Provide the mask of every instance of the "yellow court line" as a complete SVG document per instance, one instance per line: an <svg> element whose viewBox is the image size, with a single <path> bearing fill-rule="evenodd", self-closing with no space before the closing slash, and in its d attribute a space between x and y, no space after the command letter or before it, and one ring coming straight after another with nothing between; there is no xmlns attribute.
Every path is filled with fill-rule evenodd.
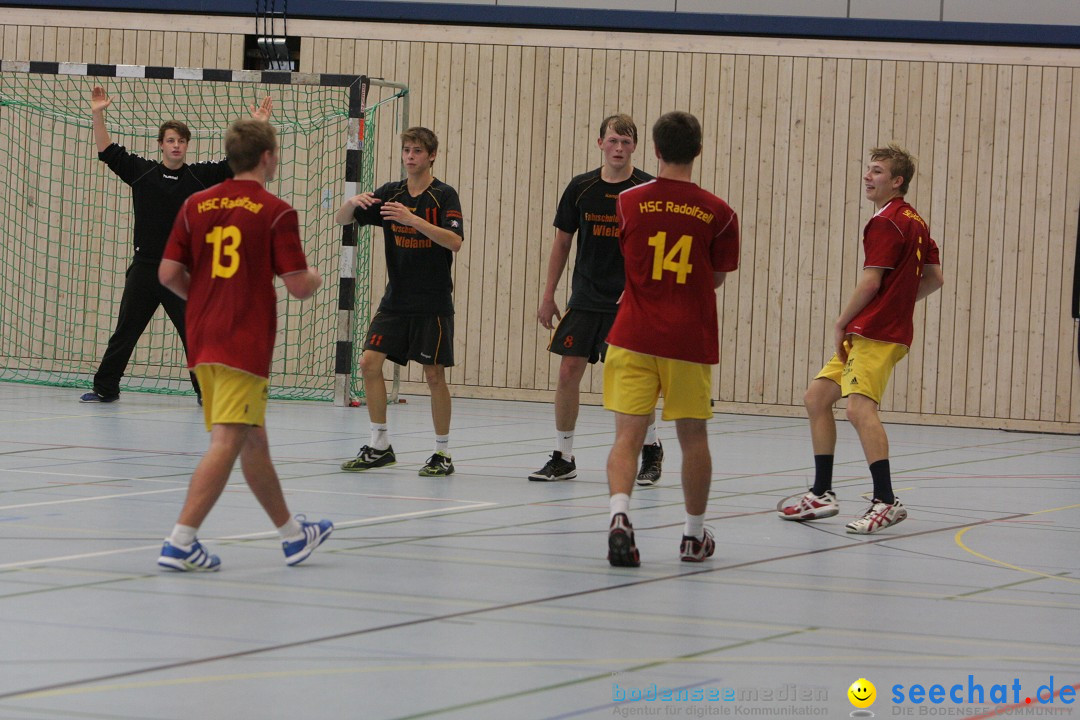
<svg viewBox="0 0 1080 720"><path fill-rule="evenodd" d="M268 680L349 675L363 676L397 673L414 674L419 672L452 671L474 672L489 669L589 668L620 668L629 665L681 664L719 667L744 664L773 665L790 661L792 656L785 654L772 656L732 655L711 658L658 656L650 657L611 657L505 660L446 660L426 662L388 663L382 658L374 659L367 665L359 665L213 674L112 683L76 685L11 694L7 700L26 700L144 689ZM891 654L874 656L875 661L922 662L990 660L1017 663L1049 663L1060 662L1059 658L1036 655L988 655ZM797 658L801 662L830 666L865 660L865 655L845 654Z"/></svg>
<svg viewBox="0 0 1080 720"><path fill-rule="evenodd" d="M954 539L959 547L969 553L981 559L1001 566L1021 572L1051 579L1075 583L1080 583L1080 578L1069 577L1047 573L1015 565L986 555L973 550L963 542L963 536L975 527L987 527L985 525L967 527L960 530L955 534ZM1030 517L1037 515L1071 509L1080 508L1080 503L1033 512L1026 515Z"/></svg>

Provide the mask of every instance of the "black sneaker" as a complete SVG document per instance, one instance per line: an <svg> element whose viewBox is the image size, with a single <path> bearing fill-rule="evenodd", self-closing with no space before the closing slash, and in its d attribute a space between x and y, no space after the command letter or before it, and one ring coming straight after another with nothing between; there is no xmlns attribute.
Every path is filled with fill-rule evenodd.
<svg viewBox="0 0 1080 720"><path fill-rule="evenodd" d="M610 565L618 567L640 567L640 557L634 541L634 531L626 513L618 513L612 518L609 530L609 536L608 540L609 548L608 558Z"/></svg>
<svg viewBox="0 0 1080 720"><path fill-rule="evenodd" d="M365 444L361 449L356 457L342 464L341 469L345 471L356 472L392 465L396 463L396 458L391 445L384 450L377 450Z"/></svg>
<svg viewBox="0 0 1080 720"><path fill-rule="evenodd" d="M642 459L640 469L636 479L637 486L649 486L654 485L659 481L662 471L662 463L664 455L662 444L658 441L654 444L643 446L641 455Z"/></svg>
<svg viewBox="0 0 1080 720"><path fill-rule="evenodd" d="M568 461L563 457L562 453L558 451L554 451L549 461L538 471L528 476L529 481L552 481L573 479L576 478L576 465L572 456Z"/></svg>
<svg viewBox="0 0 1080 720"><path fill-rule="evenodd" d="M98 394L97 392L91 391L80 396L79 401L81 403L110 403L119 399L119 395L105 396Z"/></svg>
<svg viewBox="0 0 1080 720"><path fill-rule="evenodd" d="M426 463L420 470L418 474L425 477L441 477L453 474L455 470L449 455L441 452L436 452L428 459Z"/></svg>

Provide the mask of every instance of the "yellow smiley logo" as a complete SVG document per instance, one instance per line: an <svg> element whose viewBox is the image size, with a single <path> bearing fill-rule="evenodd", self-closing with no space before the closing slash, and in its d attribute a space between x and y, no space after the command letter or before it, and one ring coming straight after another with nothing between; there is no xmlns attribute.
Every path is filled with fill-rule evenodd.
<svg viewBox="0 0 1080 720"><path fill-rule="evenodd" d="M876 698L876 688L872 683L864 678L860 678L851 685L848 690L848 697L853 706L857 708L867 708L871 706Z"/></svg>

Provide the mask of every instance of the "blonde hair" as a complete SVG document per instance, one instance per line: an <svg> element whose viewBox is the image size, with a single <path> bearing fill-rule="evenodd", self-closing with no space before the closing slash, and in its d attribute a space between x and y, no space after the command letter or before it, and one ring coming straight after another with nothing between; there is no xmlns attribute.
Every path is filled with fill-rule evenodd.
<svg viewBox="0 0 1080 720"><path fill-rule="evenodd" d="M916 158L895 143L891 143L884 147L870 149L870 161L889 161L892 177L899 176L903 177L903 182L899 189L899 193L903 195L907 193L910 183L914 176Z"/></svg>
<svg viewBox="0 0 1080 720"><path fill-rule="evenodd" d="M243 119L232 122L225 136L225 147L227 162L235 175L255 169L259 164L264 152L274 150L277 146L276 131L268 122L254 119Z"/></svg>

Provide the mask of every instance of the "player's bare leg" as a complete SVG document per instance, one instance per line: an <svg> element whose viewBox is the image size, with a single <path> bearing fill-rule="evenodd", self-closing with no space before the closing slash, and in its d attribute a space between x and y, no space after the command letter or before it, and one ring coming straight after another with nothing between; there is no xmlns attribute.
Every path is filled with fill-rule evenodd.
<svg viewBox="0 0 1080 720"><path fill-rule="evenodd" d="M880 420L877 403L869 397L853 392L847 399L847 417L857 432L868 464L872 464L880 460L889 459L889 445L887 435Z"/></svg>
<svg viewBox="0 0 1080 720"><path fill-rule="evenodd" d="M629 496L632 491L637 472L637 460L649 422L649 415L632 415L615 412L616 437L607 462L607 470L610 495L623 494Z"/></svg>
<svg viewBox="0 0 1080 720"><path fill-rule="evenodd" d="M711 482L712 465L711 454L708 443L707 424L705 420L687 418L676 420L676 428L683 456L682 465L682 483L686 512L691 515L702 515L706 512Z"/></svg>
<svg viewBox="0 0 1080 720"><path fill-rule="evenodd" d="M450 432L452 409L450 392L445 377L445 366L439 365L424 366L424 374L431 396L431 412L436 435L446 435Z"/></svg>
<svg viewBox="0 0 1080 720"><path fill-rule="evenodd" d="M216 424L212 426L210 446L197 466L191 478L186 499L178 520L179 524L196 528L201 526L226 486L232 469L244 443L251 426L239 424Z"/></svg>
<svg viewBox="0 0 1080 720"><path fill-rule="evenodd" d="M580 385L588 365L588 358L583 357L563 356L560 363L558 382L555 397L555 410L556 430L563 432L570 432L575 430L580 404Z"/></svg>
<svg viewBox="0 0 1080 720"><path fill-rule="evenodd" d="M386 360L386 354L369 349L364 351L361 357L361 369L364 385L366 402L370 421L377 424L385 424L387 417L387 394L383 372L383 367Z"/></svg>
<svg viewBox="0 0 1080 720"><path fill-rule="evenodd" d="M241 466L246 481L258 501L276 527L280 527L289 521L291 515L284 497L279 478L273 465L270 454L266 430L262 427L253 427L249 433L240 453Z"/></svg>
<svg viewBox="0 0 1080 720"><path fill-rule="evenodd" d="M836 441L836 424L832 408L841 397L841 388L837 383L825 378L816 378L810 383L804 396L804 402L809 418L813 451L815 455L834 455Z"/></svg>

